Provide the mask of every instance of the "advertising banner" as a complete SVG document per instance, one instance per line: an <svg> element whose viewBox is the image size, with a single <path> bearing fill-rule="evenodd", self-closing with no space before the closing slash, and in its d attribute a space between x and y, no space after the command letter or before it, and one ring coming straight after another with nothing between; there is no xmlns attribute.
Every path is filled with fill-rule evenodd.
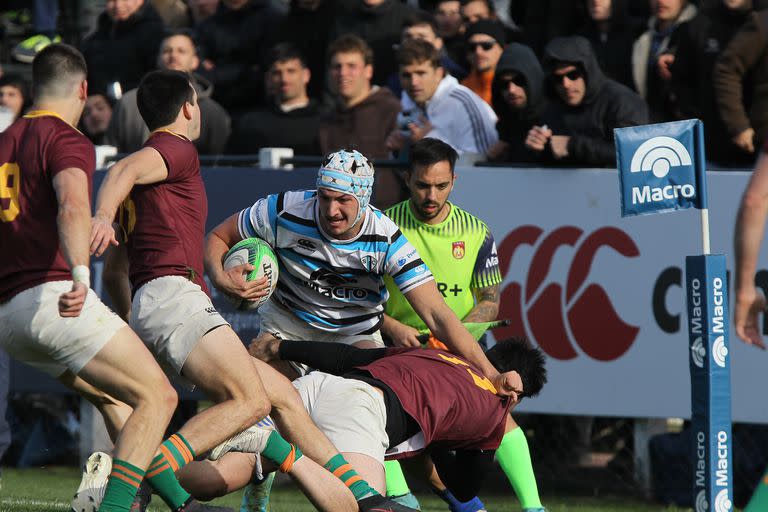
<svg viewBox="0 0 768 512"><path fill-rule="evenodd" d="M620 184L621 211L623 216L642 215L689 208L706 208L706 182L702 179L704 171L703 146L703 124L697 120L681 121L614 129Z"/></svg>
<svg viewBox="0 0 768 512"><path fill-rule="evenodd" d="M732 509L732 461L730 361L728 337L729 317L726 263L724 255L690 256L686 258L686 289L690 344L690 369L692 385L692 418L694 474L694 502L696 512L726 512Z"/></svg>
<svg viewBox="0 0 768 512"><path fill-rule="evenodd" d="M617 416L691 418L691 395L684 273L686 255L699 253L701 245L697 211L689 210L677 214L621 218L616 209L616 170L488 169L459 169L452 201L487 222L497 243L503 279L500 317L512 320L511 326L490 331L497 340L514 335L525 335L548 355L549 381L538 398L521 403L520 411ZM768 407L758 391L768 380L765 373L766 355L742 343L731 346L733 421L768 423ZM749 172L708 172L710 217L713 252L724 253L731 262L734 219ZM756 285L768 293L768 247L762 247Z"/></svg>

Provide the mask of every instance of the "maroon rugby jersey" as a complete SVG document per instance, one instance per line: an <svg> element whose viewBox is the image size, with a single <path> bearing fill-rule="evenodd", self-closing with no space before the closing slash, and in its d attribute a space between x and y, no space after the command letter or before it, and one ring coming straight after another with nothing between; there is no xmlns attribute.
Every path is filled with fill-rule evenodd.
<svg viewBox="0 0 768 512"><path fill-rule="evenodd" d="M209 293L203 278L203 247L207 214L207 197L201 176L197 150L187 138L168 131L155 131L143 145L159 152L166 164L168 175L164 181L146 185L135 185L118 214L119 220L127 236L127 247L129 262L129 276L134 294L143 284L153 279L166 276L184 276L199 285L205 292Z"/></svg>
<svg viewBox="0 0 768 512"><path fill-rule="evenodd" d="M464 360L446 351L434 350L393 348L387 350L387 356L359 368L366 371L391 388L401 402L403 408L419 425L424 435L424 444L390 457L398 459L433 443L448 449L471 449L494 450L499 446L505 431L506 418L511 402L507 399L497 396L490 381L483 377L481 372Z"/></svg>
<svg viewBox="0 0 768 512"><path fill-rule="evenodd" d="M6 301L25 289L47 282L71 279L70 269L60 249L57 220L58 203L53 183L54 176L66 168L78 168L87 174L90 198L95 161L95 151L91 141L55 113L46 111L32 111L17 120L0 135L0 246L2 250L0 269L0 302Z"/></svg>

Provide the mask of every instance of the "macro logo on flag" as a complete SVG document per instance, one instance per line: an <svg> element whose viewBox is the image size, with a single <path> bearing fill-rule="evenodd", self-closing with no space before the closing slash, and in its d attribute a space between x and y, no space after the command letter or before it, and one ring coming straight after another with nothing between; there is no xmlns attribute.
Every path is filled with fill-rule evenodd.
<svg viewBox="0 0 768 512"><path fill-rule="evenodd" d="M639 215L694 207L701 208L702 186L700 177L704 170L703 145L703 125L698 119L674 122L623 128L614 130L620 183L623 216Z"/></svg>

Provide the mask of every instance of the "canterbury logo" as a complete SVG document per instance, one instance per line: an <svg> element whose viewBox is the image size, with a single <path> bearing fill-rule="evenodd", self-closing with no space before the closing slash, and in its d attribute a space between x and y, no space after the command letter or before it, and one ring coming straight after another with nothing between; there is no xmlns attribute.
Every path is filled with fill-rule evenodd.
<svg viewBox="0 0 768 512"><path fill-rule="evenodd" d="M512 319L510 326L499 330L499 337L525 334L534 341L551 357L562 360L574 359L578 356L575 346L594 359L602 361L614 360L622 356L631 346L639 331L639 327L628 324L620 318L605 290L598 284L587 282L597 250L607 247L627 258L637 257L640 253L635 243L625 232L613 227L600 228L590 234L575 226L560 227L545 235L543 230L537 226L527 225L514 230L504 239L499 248L500 266L503 272L508 269L517 250L522 246L533 246L533 255L524 282L512 281L503 289L499 317ZM555 254L564 245L574 249L565 284L553 282L546 283Z"/></svg>

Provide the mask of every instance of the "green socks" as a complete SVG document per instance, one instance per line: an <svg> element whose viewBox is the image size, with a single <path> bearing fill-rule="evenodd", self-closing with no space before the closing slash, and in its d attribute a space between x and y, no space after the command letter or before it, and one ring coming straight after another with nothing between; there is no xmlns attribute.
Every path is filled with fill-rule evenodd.
<svg viewBox="0 0 768 512"><path fill-rule="evenodd" d="M125 461L117 459L113 459L111 471L103 499L98 511L111 512L120 512L129 511L145 473L143 470Z"/></svg>
<svg viewBox="0 0 768 512"><path fill-rule="evenodd" d="M390 461L385 461L384 465L386 476L386 492L387 496L401 496L411 492L408 485L401 467L397 460L392 460Z"/></svg>
<svg viewBox="0 0 768 512"><path fill-rule="evenodd" d="M195 458L195 452L181 434L176 433L160 445L158 454L151 463L147 471L146 478L156 492L171 509L175 510L181 506L190 498L190 494L182 487L175 476L175 472Z"/></svg>
<svg viewBox="0 0 768 512"><path fill-rule="evenodd" d="M536 480L533 470L527 440L523 431L519 427L505 434L499 447L496 452L497 459L520 501L522 508L538 508L542 507L538 492Z"/></svg>
<svg viewBox="0 0 768 512"><path fill-rule="evenodd" d="M768 469L759 482L748 504L744 509L744 512L759 512L768 510Z"/></svg>
<svg viewBox="0 0 768 512"><path fill-rule="evenodd" d="M368 484L363 478L359 476L349 463L344 458L341 454L337 454L326 463L324 467L342 481L350 490L357 501L370 496L379 495L379 493Z"/></svg>
<svg viewBox="0 0 768 512"><path fill-rule="evenodd" d="M290 471L294 463L302 457L302 454L298 447L288 442L275 430L270 434L265 447L261 455L279 465L279 471L286 473Z"/></svg>

